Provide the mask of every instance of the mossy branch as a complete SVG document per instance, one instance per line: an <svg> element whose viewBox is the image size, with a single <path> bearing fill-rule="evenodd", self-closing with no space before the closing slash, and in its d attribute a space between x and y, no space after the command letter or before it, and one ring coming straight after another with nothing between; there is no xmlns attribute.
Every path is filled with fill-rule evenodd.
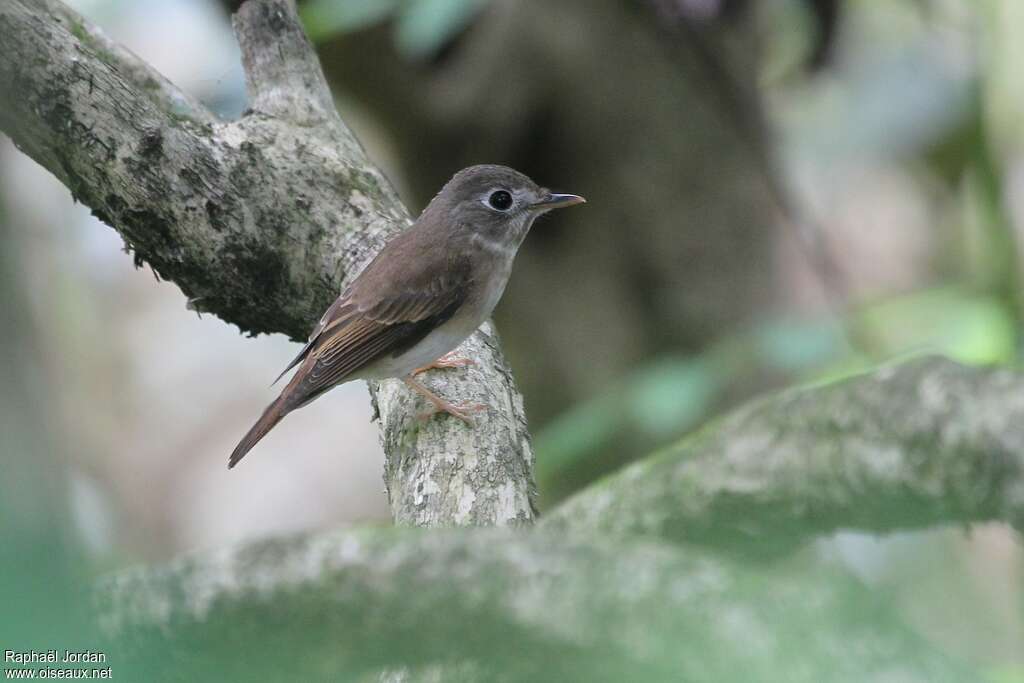
<svg viewBox="0 0 1024 683"><path fill-rule="evenodd" d="M740 550L783 552L812 537L842 528L879 532L995 520L1008 522L1024 532L1024 375L1010 370L966 367L938 357L915 360L828 385L790 391L752 403L710 425L671 448L611 476L571 498L544 519L544 527L616 535L646 535Z"/></svg>
<svg viewBox="0 0 1024 683"><path fill-rule="evenodd" d="M101 589L101 607L123 666L146 680L195 679L246 680L256 673L264 680L373 680L380 671L406 670L408 680L479 681L776 681L968 681L973 676L949 657L913 636L887 604L838 570L811 565L751 565L692 549L501 530L422 531L365 530L264 542L180 560L164 569L121 573Z"/></svg>
<svg viewBox="0 0 1024 683"><path fill-rule="evenodd" d="M7 0L0 4L0 92L7 94L0 108L0 129L122 236L138 265L148 264L159 276L177 283L195 310L212 313L250 333L281 332L301 342L342 288L392 235L409 224L409 214L335 110L317 58L305 36L292 0L246 0L233 18L253 107L238 121L221 122L166 79L57 0ZM533 460L521 400L492 329L475 334L460 352L477 360L472 370L447 373L443 378L462 399L487 400L492 407L471 430L454 420L435 420L421 429L414 420L420 408L414 396L396 381L373 386L388 462L386 480L396 521L424 525L529 523L533 518Z"/></svg>

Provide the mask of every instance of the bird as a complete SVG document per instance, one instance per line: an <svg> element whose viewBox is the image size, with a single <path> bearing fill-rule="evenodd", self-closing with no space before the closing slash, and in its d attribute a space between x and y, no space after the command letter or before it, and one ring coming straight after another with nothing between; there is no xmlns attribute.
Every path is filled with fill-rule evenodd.
<svg viewBox="0 0 1024 683"><path fill-rule="evenodd" d="M414 377L426 369L471 366L474 361L452 357L449 353L488 319L504 292L518 250L537 217L549 211L586 202L580 195L550 192L520 172L506 166L486 164L461 169L446 183L409 228L390 240L322 315L301 351L283 371L278 380L297 366L296 372L231 453L228 468L233 468L287 413L307 405L337 385L354 380L400 379L430 402L432 409L420 417L426 419L437 413L446 413L473 426L473 414L487 406L451 403L429 390Z"/></svg>

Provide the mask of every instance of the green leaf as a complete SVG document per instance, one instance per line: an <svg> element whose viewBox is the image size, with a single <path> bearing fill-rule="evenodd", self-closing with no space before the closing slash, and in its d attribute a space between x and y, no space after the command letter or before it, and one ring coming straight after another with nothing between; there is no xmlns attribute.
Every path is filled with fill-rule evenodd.
<svg viewBox="0 0 1024 683"><path fill-rule="evenodd" d="M694 426L706 415L712 402L721 388L721 377L703 359L689 359L669 358L646 366L631 381L625 404L633 421L644 431L660 438L677 434Z"/></svg>
<svg viewBox="0 0 1024 683"><path fill-rule="evenodd" d="M806 321L785 319L766 323L756 328L753 333L755 347L759 359L773 369L788 372L796 372L803 371L812 366L821 365L833 359L844 344L843 332L839 324L831 320L818 320Z"/></svg>
<svg viewBox="0 0 1024 683"><path fill-rule="evenodd" d="M466 26L486 0L408 0L398 18L396 28L395 39L398 50L407 58L419 59L433 55L455 34Z"/></svg>
<svg viewBox="0 0 1024 683"><path fill-rule="evenodd" d="M536 451L544 456L537 459L538 477L542 480L551 473L573 464L585 456L598 450L622 429L622 411L618 407L618 399L614 392L609 392L574 407L554 420L535 436Z"/></svg>
<svg viewBox="0 0 1024 683"><path fill-rule="evenodd" d="M1003 303L990 296L973 296L959 289L950 287L928 290L900 298L888 300L866 309L862 315L863 324L874 339L878 340L888 355L926 350L939 352L961 362L973 364L1010 363L1015 359L1015 334L1012 316Z"/></svg>
<svg viewBox="0 0 1024 683"><path fill-rule="evenodd" d="M366 28L387 19L399 5L399 0L310 0L300 8L300 16L311 40L319 40L338 33L350 32Z"/></svg>
<svg viewBox="0 0 1024 683"><path fill-rule="evenodd" d="M1004 667L998 667L988 672L987 679L993 683L1024 683L1024 666L1018 666L1010 664Z"/></svg>

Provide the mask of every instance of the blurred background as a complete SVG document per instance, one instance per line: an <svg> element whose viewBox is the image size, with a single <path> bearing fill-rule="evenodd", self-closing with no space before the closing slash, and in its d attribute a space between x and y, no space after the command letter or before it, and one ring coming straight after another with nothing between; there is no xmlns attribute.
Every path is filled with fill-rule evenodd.
<svg viewBox="0 0 1024 683"><path fill-rule="evenodd" d="M1019 365L1024 346L1024 126L1024 45L1015 34L1024 23L1024 5L1016 0L920 0L888 4L871 0L522 0L309 0L299 5L346 120L416 213L454 171L476 162L508 163L548 186L588 197L588 209L545 218L527 239L496 320L525 400L535 444L543 510L599 476L671 442L738 402L776 388L842 376L905 355L934 350L966 363ZM24 495L44 525L69 517L73 544L89 557L87 573L284 531L388 521L380 449L365 385L345 385L283 423L240 468L227 472L225 456L275 392L267 387L296 350L284 337L242 338L234 326L187 310L180 290L132 264L117 233L97 221L53 178L0 137L0 255L2 367L0 440L11 496ZM889 594L926 636L979 665L995 681L1024 681L1024 552L1007 527L992 525L877 538L844 532L818 548ZM224 118L245 109L243 80L227 2L212 0L74 0L70 4Z"/></svg>

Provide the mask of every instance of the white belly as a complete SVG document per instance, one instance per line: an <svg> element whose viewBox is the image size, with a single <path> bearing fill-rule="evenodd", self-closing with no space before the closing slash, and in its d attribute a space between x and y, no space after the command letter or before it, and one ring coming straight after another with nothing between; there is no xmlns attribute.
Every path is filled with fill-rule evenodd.
<svg viewBox="0 0 1024 683"><path fill-rule="evenodd" d="M476 302L467 304L448 321L430 333L416 345L397 357L388 355L354 374L351 378L370 379L380 379L405 376L414 370L429 364L452 350L473 333L491 314L502 295L508 280L508 272L506 268L505 277L492 278L492 283Z"/></svg>
<svg viewBox="0 0 1024 683"><path fill-rule="evenodd" d="M452 320L429 334L416 345L397 357L387 355L354 375L364 379L380 379L406 376L414 370L429 364L452 350L475 331L476 326L461 329L451 325Z"/></svg>

